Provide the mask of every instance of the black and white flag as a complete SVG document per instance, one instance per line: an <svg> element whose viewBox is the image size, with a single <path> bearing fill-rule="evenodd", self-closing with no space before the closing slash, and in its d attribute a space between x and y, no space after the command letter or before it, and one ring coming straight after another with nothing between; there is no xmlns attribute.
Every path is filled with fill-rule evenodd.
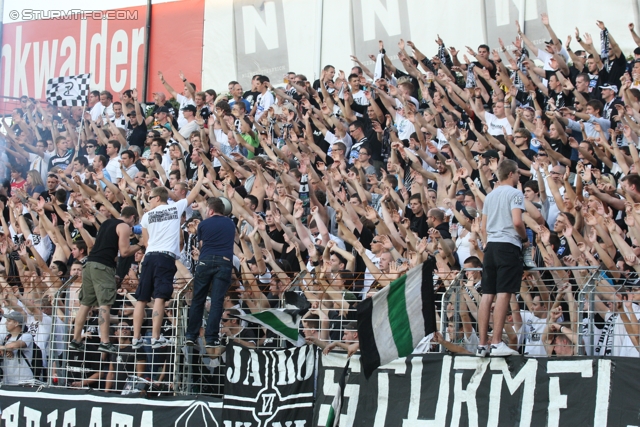
<svg viewBox="0 0 640 427"><path fill-rule="evenodd" d="M49 79L47 83L47 99L48 103L58 106L81 106L85 103L90 92L89 81L90 83L90 74L81 74L74 76L66 76Z"/></svg>

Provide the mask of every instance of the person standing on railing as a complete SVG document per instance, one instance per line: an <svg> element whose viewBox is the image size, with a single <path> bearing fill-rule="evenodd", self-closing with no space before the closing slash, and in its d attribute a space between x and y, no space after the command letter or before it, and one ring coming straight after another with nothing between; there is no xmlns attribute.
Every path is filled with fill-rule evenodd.
<svg viewBox="0 0 640 427"><path fill-rule="evenodd" d="M195 200L201 190L204 179L204 172L200 168L197 183L187 197L172 204L168 204L169 193L166 187L157 187L152 190L149 199L150 210L144 214L141 220L142 232L142 241L147 243L146 253L141 265L141 272L137 289L134 296L137 300L134 311L134 333L132 343L133 349L140 349L143 345L141 331L147 303L153 299L151 348L156 349L164 347L169 343L161 334L161 329L164 319L165 301L170 300L173 294L173 280L177 270L176 262L180 256L181 217L184 212Z"/></svg>
<svg viewBox="0 0 640 427"><path fill-rule="evenodd" d="M505 159L498 166L497 175L500 182L486 198L483 209L482 230L486 243L482 280L483 293L478 314L478 323L480 334L480 342L476 352L477 356L484 357L489 353L493 356L505 356L519 354L509 348L502 340L502 332L510 303L511 295L519 290L523 271L522 251L523 243L528 243L522 213L525 209L523 193L515 188L519 180L519 169L516 161ZM493 312L493 333L489 350L488 335L490 312L495 298L495 306Z"/></svg>
<svg viewBox="0 0 640 427"><path fill-rule="evenodd" d="M83 268L82 287L80 294L81 307L78 311L75 321L74 337L69 344L69 348L73 350L82 351L84 346L81 342L81 334L88 314L92 306L99 306L99 323L101 343L97 350L106 353L117 353L117 348L110 341L109 331L110 323L110 309L116 298L116 280L115 275L116 265L115 261L118 254L122 257L130 256L143 247L141 244L130 245L129 239L132 227L138 219L138 213L135 207L126 206L122 211L120 219L111 218L102 223L94 245Z"/></svg>
<svg viewBox="0 0 640 427"><path fill-rule="evenodd" d="M214 351L221 346L220 335L220 321L222 317L224 299L231 282L231 276L233 268L233 248L235 236L235 227L233 221L224 215L225 205L222 199L213 197L207 200L207 218L198 225L197 234L197 239L200 249L200 254L195 271L193 297L189 313L185 341L186 345L192 346L196 345L203 319L203 313L207 295L211 295L211 302L205 335L205 346L207 352Z"/></svg>

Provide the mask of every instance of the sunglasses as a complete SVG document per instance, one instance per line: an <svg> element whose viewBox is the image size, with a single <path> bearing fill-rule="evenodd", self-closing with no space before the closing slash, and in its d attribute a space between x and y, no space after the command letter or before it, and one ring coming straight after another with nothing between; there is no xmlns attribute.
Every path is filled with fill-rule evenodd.
<svg viewBox="0 0 640 427"><path fill-rule="evenodd" d="M95 148L95 146L93 145L87 145L84 147L89 148Z"/></svg>

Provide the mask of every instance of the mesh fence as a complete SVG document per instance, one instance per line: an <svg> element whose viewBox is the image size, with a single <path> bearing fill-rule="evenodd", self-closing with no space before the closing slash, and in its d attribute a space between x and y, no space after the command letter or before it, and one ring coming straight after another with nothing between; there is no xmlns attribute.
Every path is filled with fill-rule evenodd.
<svg viewBox="0 0 640 427"><path fill-rule="evenodd" d="M160 332L166 341L155 349L152 343L152 303L145 306L141 332L143 343L137 350L132 347L136 281L122 282L108 320L110 342L116 346L115 354L99 351L101 318L97 306L90 309L80 334L81 348L72 348L69 343L74 338L76 318L82 308L79 302L82 279L73 277L57 288L44 278L35 275L9 279L2 292L4 317L0 325L4 332L3 384L44 384L52 387L89 388L121 394L133 393L222 396L226 361L224 344L232 340L248 347L263 349L290 347L292 343L261 326L238 317L247 314L254 314L269 308L286 308L284 297L286 290L305 296L311 307L300 323L300 332L309 342L324 347L332 343L355 343L354 332L358 302L381 287L390 277L366 277L343 272L315 274L304 272L287 279L276 275L235 277L225 298L220 326L223 345L214 349L206 347L204 336L211 301L206 303L199 337L193 345L187 345L185 336L193 294L193 280L175 281L173 298L166 302ZM636 273L577 267L527 270L523 276L520 292L513 296L502 339L510 348L530 357L586 355L638 357L640 331L638 320L640 310L634 302L640 298L640 287ZM478 343L478 312L482 297L481 269L466 269L459 272L435 272L436 313L440 332L425 338L426 345L419 348L424 352L474 353ZM24 327L18 333L9 331L13 310L24 313ZM21 350L10 349L10 342L17 339L25 340L28 334L34 345Z"/></svg>

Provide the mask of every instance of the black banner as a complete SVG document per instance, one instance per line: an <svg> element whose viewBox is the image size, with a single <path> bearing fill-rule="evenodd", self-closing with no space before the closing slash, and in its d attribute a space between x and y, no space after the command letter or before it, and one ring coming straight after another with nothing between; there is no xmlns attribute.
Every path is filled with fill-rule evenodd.
<svg viewBox="0 0 640 427"><path fill-rule="evenodd" d="M637 371L638 360L633 358L593 358L581 357L561 359L513 357L479 358L472 356L454 356L434 354L399 359L375 371L368 381L363 376L358 357L353 357L350 364L351 372L345 389L340 421L341 426L417 427L446 426L591 426L640 426L640 383ZM324 426L341 372L346 363L346 356L338 354L323 356L319 364L317 395L313 426Z"/></svg>
<svg viewBox="0 0 640 427"><path fill-rule="evenodd" d="M52 388L44 389L2 386L0 390L0 408L3 427L146 427L177 427L224 426L221 420L222 400L218 399L198 396L170 397L155 400L149 399L119 396L113 394L81 390L72 390Z"/></svg>
<svg viewBox="0 0 640 427"><path fill-rule="evenodd" d="M284 350L258 350L229 345L226 352L226 373L223 417L226 426L259 427L305 427L309 425L313 416L313 402L315 359L315 347L306 345L302 347Z"/></svg>

